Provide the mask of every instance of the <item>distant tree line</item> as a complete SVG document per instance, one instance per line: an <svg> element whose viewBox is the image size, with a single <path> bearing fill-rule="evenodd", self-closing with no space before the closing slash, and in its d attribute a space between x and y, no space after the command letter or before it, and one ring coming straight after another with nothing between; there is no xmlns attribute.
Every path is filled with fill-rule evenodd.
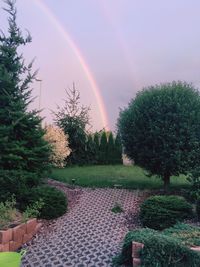
<svg viewBox="0 0 200 267"><path fill-rule="evenodd" d="M88 135L86 146L87 163L90 164L101 164L105 165L110 164L121 164L122 162L122 149L120 139L118 134L115 138L112 132L108 132L104 131L102 132Z"/></svg>

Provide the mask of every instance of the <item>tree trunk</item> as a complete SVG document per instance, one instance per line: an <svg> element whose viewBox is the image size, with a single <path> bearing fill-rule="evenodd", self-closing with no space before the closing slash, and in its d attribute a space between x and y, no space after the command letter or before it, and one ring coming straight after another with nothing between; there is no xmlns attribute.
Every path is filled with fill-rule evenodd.
<svg viewBox="0 0 200 267"><path fill-rule="evenodd" d="M164 178L164 190L167 192L169 188L170 182L170 175L169 174L165 174L163 178Z"/></svg>

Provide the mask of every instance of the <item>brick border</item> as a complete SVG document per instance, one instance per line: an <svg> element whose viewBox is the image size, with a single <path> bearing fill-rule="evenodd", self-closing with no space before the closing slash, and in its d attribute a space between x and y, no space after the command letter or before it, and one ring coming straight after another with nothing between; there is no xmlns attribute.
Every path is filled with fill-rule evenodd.
<svg viewBox="0 0 200 267"><path fill-rule="evenodd" d="M140 267L141 265L140 252L142 248L143 250L144 245L143 243L135 242L133 240L132 245L132 253L133 263L133 267Z"/></svg>
<svg viewBox="0 0 200 267"><path fill-rule="evenodd" d="M23 223L13 228L10 228L6 230L0 230L0 252L12 251L16 251L19 248L24 244L32 239L33 237L38 231L41 228L42 224L38 222L36 218L28 220L26 223Z"/></svg>

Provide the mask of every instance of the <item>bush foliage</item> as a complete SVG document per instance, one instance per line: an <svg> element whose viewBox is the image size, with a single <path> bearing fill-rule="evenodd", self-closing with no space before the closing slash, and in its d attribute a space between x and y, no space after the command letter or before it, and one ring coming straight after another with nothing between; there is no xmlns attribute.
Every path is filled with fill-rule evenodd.
<svg viewBox="0 0 200 267"><path fill-rule="evenodd" d="M197 227L182 223L179 223L175 225L174 226L164 230L163 233L166 235L173 237L177 239L184 245L192 247L193 246L200 246L200 227Z"/></svg>
<svg viewBox="0 0 200 267"><path fill-rule="evenodd" d="M45 132L44 138L49 144L51 148L51 151L49 159L51 163L54 167L58 167L61 168L65 166L66 162L66 158L70 155L71 151L71 150L69 147L68 139L68 135L65 135L64 131L61 128L53 126L54 125L46 125L45 128L46 134Z"/></svg>
<svg viewBox="0 0 200 267"><path fill-rule="evenodd" d="M143 202L141 206L140 213L140 219L143 225L143 226L158 230L161 230L172 226L178 222L183 220L192 216L192 205L187 202L183 197L175 196L152 196Z"/></svg>
<svg viewBox="0 0 200 267"><path fill-rule="evenodd" d="M190 84L179 82L173 82L171 83L163 84L146 88L142 91L138 93L134 100L132 99L127 108L121 111L118 122L118 126L121 136L123 145L125 149L125 153L138 165L147 170L151 174L159 175L164 180L165 188L167 189L172 175L178 176L180 174L185 174L194 167L194 165L198 166L200 159L199 155L200 143L200 92Z"/></svg>
<svg viewBox="0 0 200 267"><path fill-rule="evenodd" d="M148 266L155 267L195 267L200 266L200 254L197 252L192 251L191 249L181 244L178 240L171 237L166 236L164 235L158 234L148 238L145 243L144 249L141 251L142 265L144 267L150 267Z"/></svg>
<svg viewBox="0 0 200 267"><path fill-rule="evenodd" d="M120 255L113 260L114 266L126 265L127 266L132 266L132 241L140 242L144 244L144 248L141 250L140 254L142 261L142 266L147 267L151 266L152 267L195 267L200 266L200 254L191 250L182 244L180 242L178 239L171 237L150 229L146 228L147 229L141 229L129 232L126 236L124 240L124 245L123 243L122 251Z"/></svg>
<svg viewBox="0 0 200 267"><path fill-rule="evenodd" d="M37 187L31 190L30 195L28 201L29 204L32 204L39 200L41 200L43 204L41 209L40 212L39 217L43 219L53 219L63 215L66 212L67 208L67 200L65 194L59 190L55 188L46 185L44 186Z"/></svg>

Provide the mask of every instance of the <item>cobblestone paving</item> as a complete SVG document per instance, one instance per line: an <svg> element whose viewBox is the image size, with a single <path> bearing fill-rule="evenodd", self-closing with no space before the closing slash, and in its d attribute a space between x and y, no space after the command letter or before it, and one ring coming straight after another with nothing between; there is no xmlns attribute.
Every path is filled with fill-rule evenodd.
<svg viewBox="0 0 200 267"><path fill-rule="evenodd" d="M130 191L122 189L83 189L78 202L63 216L56 220L50 232L45 235L41 233L34 241L32 245L28 246L26 255L23 260L22 267L72 267L86 267L111 266L112 257L116 255L120 248L123 239L128 229L126 223L126 216L131 213L134 216L137 211L140 198L137 191ZM125 212L116 214L111 211L117 201L122 207Z"/></svg>

